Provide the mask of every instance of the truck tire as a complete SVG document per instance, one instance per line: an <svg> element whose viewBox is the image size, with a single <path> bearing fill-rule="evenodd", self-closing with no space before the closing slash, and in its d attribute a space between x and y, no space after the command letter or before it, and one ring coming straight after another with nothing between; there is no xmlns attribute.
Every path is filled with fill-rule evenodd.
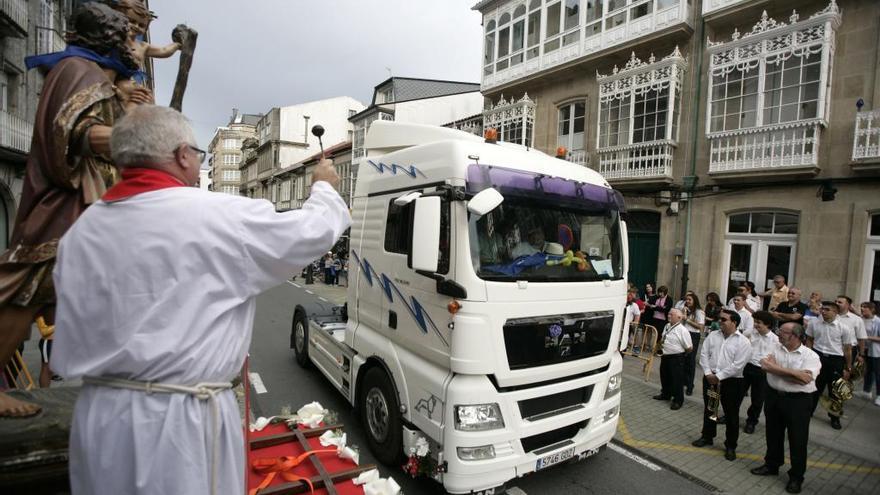
<svg viewBox="0 0 880 495"><path fill-rule="evenodd" d="M294 315L292 325L291 344L294 350L296 362L303 368L308 368L310 364L308 353L309 328L308 321L304 313L297 311Z"/></svg>
<svg viewBox="0 0 880 495"><path fill-rule="evenodd" d="M374 367L366 371L358 406L362 423L367 436L368 446L378 461L390 466L399 466L403 459L402 444L402 426L398 399L391 381L382 368Z"/></svg>

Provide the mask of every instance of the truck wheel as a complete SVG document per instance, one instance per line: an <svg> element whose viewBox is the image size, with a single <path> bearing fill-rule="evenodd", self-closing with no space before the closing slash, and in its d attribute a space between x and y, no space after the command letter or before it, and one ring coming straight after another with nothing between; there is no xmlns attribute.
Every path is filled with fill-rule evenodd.
<svg viewBox="0 0 880 495"><path fill-rule="evenodd" d="M293 319L291 341L294 350L296 362L303 368L309 368L308 345L309 331L307 318L302 312L295 312Z"/></svg>
<svg viewBox="0 0 880 495"><path fill-rule="evenodd" d="M369 448L377 460L387 465L396 466L402 461L402 427L397 396L387 375L381 368L375 367L366 372L358 406L364 430L366 431Z"/></svg>

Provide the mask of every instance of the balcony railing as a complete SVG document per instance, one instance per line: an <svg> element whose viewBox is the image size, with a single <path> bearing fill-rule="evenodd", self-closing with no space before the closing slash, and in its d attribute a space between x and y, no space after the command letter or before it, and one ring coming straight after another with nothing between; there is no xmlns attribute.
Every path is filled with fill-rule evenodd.
<svg viewBox="0 0 880 495"><path fill-rule="evenodd" d="M689 23L689 2L682 0L671 5L671 0L635 0L624 8L607 13L601 19L587 23L564 33L565 37L576 36L581 41L553 49L549 52L544 50L548 44L545 39L541 39L539 54L511 67L489 73L484 72L482 79L482 87L484 91L511 81L519 79L582 57L586 57L593 54L681 23ZM648 5L650 13L645 14L634 14L639 6ZM626 19L621 24L613 25L618 19ZM641 17L632 18L636 15Z"/></svg>
<svg viewBox="0 0 880 495"><path fill-rule="evenodd" d="M856 117L852 160L880 159L880 109L876 109L872 111L857 112Z"/></svg>
<svg viewBox="0 0 880 495"><path fill-rule="evenodd" d="M566 160L570 162L585 166L587 166L589 162L589 156L586 150L572 150L567 153Z"/></svg>
<svg viewBox="0 0 880 495"><path fill-rule="evenodd" d="M675 146L672 141L654 141L654 142L605 148L598 150L599 158L599 171L607 180L624 179L647 180L657 179L664 180L672 178L672 162Z"/></svg>
<svg viewBox="0 0 880 495"><path fill-rule="evenodd" d="M819 135L822 124L818 119L773 126L710 134L709 139L711 145L709 174L735 173L742 171L781 171L811 167L816 167L818 163Z"/></svg>
<svg viewBox="0 0 880 495"><path fill-rule="evenodd" d="M702 12L703 16L717 12L731 6L739 4L744 4L750 0L702 0Z"/></svg>
<svg viewBox="0 0 880 495"><path fill-rule="evenodd" d="M0 146L24 153L29 153L32 136L33 123L4 111L0 111Z"/></svg>
<svg viewBox="0 0 880 495"><path fill-rule="evenodd" d="M0 0L0 33L4 33L12 36L27 37L28 17L27 4L25 0Z"/></svg>

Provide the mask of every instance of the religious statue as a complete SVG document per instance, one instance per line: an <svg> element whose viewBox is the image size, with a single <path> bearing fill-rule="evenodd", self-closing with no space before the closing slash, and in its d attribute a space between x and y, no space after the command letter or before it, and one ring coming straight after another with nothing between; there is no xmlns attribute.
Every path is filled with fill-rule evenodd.
<svg viewBox="0 0 880 495"><path fill-rule="evenodd" d="M124 112L124 104L131 105L153 103L152 92L142 87L123 89L116 86L119 81L133 78L141 67L130 47L128 19L101 2L88 2L79 7L71 17L67 49L61 52L29 57L25 61L29 69L40 67L47 71L35 118L32 143L26 166L23 190L9 249L0 255L0 363L6 365L19 345L29 334L31 325L39 316L52 326L56 299L52 275L59 239L88 206L99 200L106 190L118 180L118 173L110 158L110 136L113 124ZM39 412L39 407L0 393L0 416L27 416Z"/></svg>

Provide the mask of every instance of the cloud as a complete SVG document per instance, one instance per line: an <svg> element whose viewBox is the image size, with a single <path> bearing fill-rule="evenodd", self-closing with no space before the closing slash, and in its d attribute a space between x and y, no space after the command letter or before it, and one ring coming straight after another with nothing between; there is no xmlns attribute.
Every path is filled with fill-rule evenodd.
<svg viewBox="0 0 880 495"><path fill-rule="evenodd" d="M388 67L397 76L480 82L481 35L480 14L471 10L474 0L323 0L318 2L301 0L152 0L149 7L159 16L150 28L154 45L170 43L170 32L177 23L184 23L200 32L182 110L193 122L200 144L207 147L216 127L227 124L233 106L246 113L263 113L273 107L344 95L369 103L374 86L389 77ZM177 73L179 55L155 62L157 103L168 105Z"/></svg>

